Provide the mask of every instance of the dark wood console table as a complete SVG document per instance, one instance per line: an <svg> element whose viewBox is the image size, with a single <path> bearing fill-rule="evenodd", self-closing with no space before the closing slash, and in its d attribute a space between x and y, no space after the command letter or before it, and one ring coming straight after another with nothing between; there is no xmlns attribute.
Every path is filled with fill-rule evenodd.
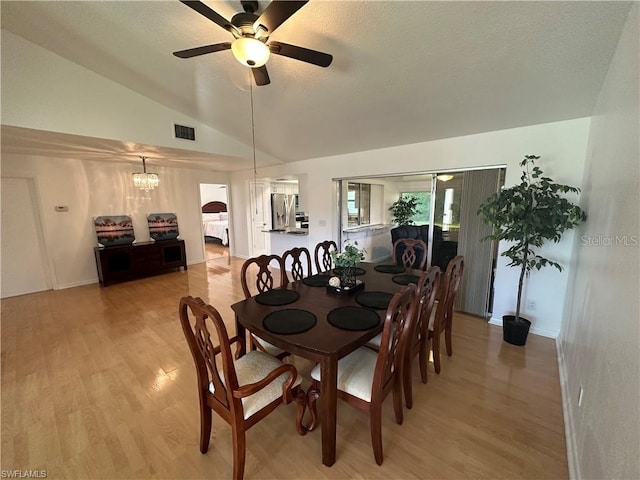
<svg viewBox="0 0 640 480"><path fill-rule="evenodd" d="M100 284L106 286L113 282L125 281L153 275L182 267L187 271L186 254L184 240L178 239L152 242L143 242L130 245L103 247L95 247L94 251Z"/></svg>

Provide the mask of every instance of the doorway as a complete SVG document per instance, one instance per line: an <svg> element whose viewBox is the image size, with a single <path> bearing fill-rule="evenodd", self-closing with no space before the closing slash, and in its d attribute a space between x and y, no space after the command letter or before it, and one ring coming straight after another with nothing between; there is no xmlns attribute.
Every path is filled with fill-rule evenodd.
<svg viewBox="0 0 640 480"><path fill-rule="evenodd" d="M250 198L251 202L250 206L251 226L251 255L255 257L261 255L270 253L270 243L267 231L270 228L268 223L270 214L269 197L269 189L265 181L253 181L250 185Z"/></svg>
<svg viewBox="0 0 640 480"><path fill-rule="evenodd" d="M380 177L338 179L340 185L347 182L369 183L383 185L383 220L371 221L371 225L363 225L374 229L383 226L393 228L389 206L400 198L412 197L418 201L418 211L411 220L428 242L427 265L436 265L444 272L449 261L457 255L465 256L465 272L456 300L456 309L485 318L492 309L492 283L496 252L494 242L481 240L491 233L491 227L483 223L476 214L479 205L491 194L497 192L504 179L503 168L495 168L447 171ZM339 199L341 218L348 212L349 205L342 194ZM350 237L347 223L343 220L340 226L340 240ZM391 256L392 238L387 235L386 245Z"/></svg>
<svg viewBox="0 0 640 480"><path fill-rule="evenodd" d="M223 184L200 184L200 200L202 220L203 250L205 263L222 261L227 264L230 262L230 257L229 248L231 235L230 222L230 213L228 205L227 185Z"/></svg>
<svg viewBox="0 0 640 480"><path fill-rule="evenodd" d="M2 178L1 187L1 199L2 203L1 220L1 243L3 252L2 259L1 284L1 298L4 298L47 290L52 288L45 249L44 236L42 232L40 212L38 206L35 186L31 178Z"/></svg>

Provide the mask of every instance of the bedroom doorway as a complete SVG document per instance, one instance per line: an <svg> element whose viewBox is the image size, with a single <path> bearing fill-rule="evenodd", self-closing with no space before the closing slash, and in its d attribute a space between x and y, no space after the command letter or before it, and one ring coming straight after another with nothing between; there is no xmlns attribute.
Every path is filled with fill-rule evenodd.
<svg viewBox="0 0 640 480"><path fill-rule="evenodd" d="M202 218L203 249L204 259L210 268L216 264L224 264L228 265L230 261L229 246L229 240L230 236L227 185L223 184L200 184L200 206Z"/></svg>

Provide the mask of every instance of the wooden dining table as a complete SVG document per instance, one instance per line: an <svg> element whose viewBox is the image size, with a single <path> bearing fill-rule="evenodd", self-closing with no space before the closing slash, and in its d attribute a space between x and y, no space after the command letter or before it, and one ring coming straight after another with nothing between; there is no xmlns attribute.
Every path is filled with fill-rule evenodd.
<svg viewBox="0 0 640 480"><path fill-rule="evenodd" d="M303 280L288 284L286 289L295 291L300 295L294 302L284 305L272 306L259 303L254 296L231 306L236 316L237 335L244 339L247 330L252 334L292 354L314 361L320 365L321 373L321 394L319 399L321 407L322 463L327 466L334 465L336 457L337 389L337 370L338 360L364 345L382 331L386 309L375 309L380 321L374 326L365 330L349 330L333 326L327 319L328 314L333 310L340 307L353 306L364 308L355 300L360 292L384 292L394 294L405 286L398 281L414 278L414 284L422 272L418 270L409 270L399 273L384 273L374 270L375 265L370 263L361 263L357 265L363 271L355 278L365 283L362 290L349 294L338 294L331 292L324 286L310 286ZM263 321L270 313L284 309L304 310L316 316L316 325L301 333L277 334L265 327ZM324 272L320 275L334 276L333 272Z"/></svg>

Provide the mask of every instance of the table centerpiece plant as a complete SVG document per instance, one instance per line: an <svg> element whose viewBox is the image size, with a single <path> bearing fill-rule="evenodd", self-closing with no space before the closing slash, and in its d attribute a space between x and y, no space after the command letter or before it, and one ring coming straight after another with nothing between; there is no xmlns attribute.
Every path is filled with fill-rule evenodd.
<svg viewBox="0 0 640 480"><path fill-rule="evenodd" d="M358 247L357 240L352 244L346 244L342 253L339 253L335 250L331 252L331 256L334 263L340 270L340 286L343 288L348 287L352 287L356 285L354 270L359 262L364 260L366 251Z"/></svg>

